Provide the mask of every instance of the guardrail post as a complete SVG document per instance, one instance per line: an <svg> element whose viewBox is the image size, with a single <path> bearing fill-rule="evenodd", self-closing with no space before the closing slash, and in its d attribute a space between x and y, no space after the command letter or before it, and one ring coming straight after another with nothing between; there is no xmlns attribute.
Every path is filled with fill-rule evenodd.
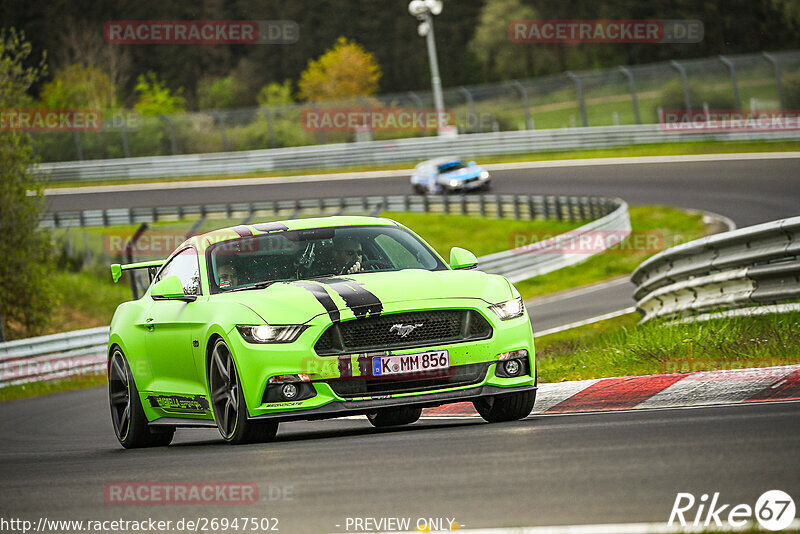
<svg viewBox="0 0 800 534"><path fill-rule="evenodd" d="M685 68L681 64L674 60L670 60L670 65L678 71L683 88L685 107L687 112L691 112L691 105L690 94L687 76Z"/></svg>
<svg viewBox="0 0 800 534"><path fill-rule="evenodd" d="M534 125L532 119L529 106L529 102L527 90L525 88L519 81L513 80L511 83L519 92L521 96L524 110L526 129L530 130L534 129Z"/></svg>
<svg viewBox="0 0 800 534"><path fill-rule="evenodd" d="M160 113L159 118L167 123L170 137L171 150L173 155L177 155L178 153L176 135L173 121L165 115L161 114Z"/></svg>
<svg viewBox="0 0 800 534"><path fill-rule="evenodd" d="M471 133L477 130L477 117L475 113L474 106L474 100L472 95L470 91L461 85L457 90L463 95L468 106L468 111L466 124L466 128L467 132Z"/></svg>
<svg viewBox="0 0 800 534"><path fill-rule="evenodd" d="M718 58L723 64L727 66L730 72L733 93L734 97L735 107L738 111L742 109L736 74L735 67L734 63L724 56L719 54Z"/></svg>
<svg viewBox="0 0 800 534"><path fill-rule="evenodd" d="M636 124L641 124L641 120L638 100L634 77L633 73L627 68L623 66L620 66L619 69L628 79L631 95Z"/></svg>
<svg viewBox="0 0 800 534"><path fill-rule="evenodd" d="M460 201L461 215L467 215L466 198L465 194L460 196Z"/></svg>
<svg viewBox="0 0 800 534"><path fill-rule="evenodd" d="M781 71L779 63L777 59L773 55L766 52L762 52L763 57L773 65L774 69L777 89L781 111L786 111L786 104L782 84L781 75Z"/></svg>
<svg viewBox="0 0 800 534"><path fill-rule="evenodd" d="M560 197L556 196L554 200L555 204L556 214L556 219L560 221L564 220L563 219L562 206L561 202Z"/></svg>
<svg viewBox="0 0 800 534"><path fill-rule="evenodd" d="M76 151L79 162L84 160L84 156L79 132L76 130L73 132L76 146Z"/></svg>
<svg viewBox="0 0 800 534"><path fill-rule="evenodd" d="M516 220L520 220L520 210L519 199L518 195L514 195L514 199L513 204L515 218Z"/></svg>
<svg viewBox="0 0 800 534"><path fill-rule="evenodd" d="M497 215L500 219L504 218L503 207L501 197L498 193L498 195L495 195L496 199L496 203Z"/></svg>
<svg viewBox="0 0 800 534"><path fill-rule="evenodd" d="M570 71L566 71L565 75L569 78L575 83L577 99L578 101L581 119L582 126L587 128L588 124L585 106L585 101L583 93L582 80L576 75Z"/></svg>

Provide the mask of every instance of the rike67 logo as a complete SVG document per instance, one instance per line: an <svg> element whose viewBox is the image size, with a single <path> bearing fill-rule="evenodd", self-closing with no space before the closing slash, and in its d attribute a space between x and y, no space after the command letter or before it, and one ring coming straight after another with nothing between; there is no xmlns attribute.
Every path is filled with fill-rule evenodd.
<svg viewBox="0 0 800 534"><path fill-rule="evenodd" d="M678 493L672 508L668 522L668 526L723 527L743 528L754 520L764 529L772 531L778 531L790 527L794 521L796 509L795 504L791 496L780 490L770 490L762 494L757 500L754 507L747 504L740 504L734 505L723 503L720 499L720 493L716 492L709 498L709 494L703 494L698 500L692 493Z"/></svg>

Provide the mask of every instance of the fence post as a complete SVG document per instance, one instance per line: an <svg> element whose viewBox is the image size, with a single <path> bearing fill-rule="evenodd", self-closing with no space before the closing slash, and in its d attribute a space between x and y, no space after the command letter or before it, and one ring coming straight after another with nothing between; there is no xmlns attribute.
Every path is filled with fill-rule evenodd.
<svg viewBox="0 0 800 534"><path fill-rule="evenodd" d="M634 76L632 72L627 68L623 66L619 67L620 72L627 77L629 84L631 95L636 124L641 124L641 120L638 99L635 83Z"/></svg>
<svg viewBox="0 0 800 534"><path fill-rule="evenodd" d="M570 71L564 73L569 78L575 83L576 89L576 93L578 101L581 119L581 123L583 127L587 127L588 125L583 92L582 84L582 80L576 75Z"/></svg>
<svg viewBox="0 0 800 534"><path fill-rule="evenodd" d="M177 155L178 151L177 148L177 144L175 130L173 121L165 115L161 114L158 117L167 123L170 136L171 148L173 155Z"/></svg>
<svg viewBox="0 0 800 534"><path fill-rule="evenodd" d="M126 158L130 158L130 149L127 134L127 130L126 125L127 121L127 117L121 122L121 134L124 154Z"/></svg>
<svg viewBox="0 0 800 534"><path fill-rule="evenodd" d="M408 91L407 95L410 100L413 101L419 110L423 110L423 103L420 97L413 91ZM421 136L427 136L427 131L424 127L424 124L420 128L420 132Z"/></svg>
<svg viewBox="0 0 800 534"><path fill-rule="evenodd" d="M685 68L675 60L671 60L670 65L678 71L683 87L685 107L687 112L691 112L691 104L690 95L687 76Z"/></svg>
<svg viewBox="0 0 800 534"><path fill-rule="evenodd" d="M733 94L734 95L735 107L738 111L742 109L740 97L734 63L724 56L719 54L718 58L723 64L727 66L730 72Z"/></svg>
<svg viewBox="0 0 800 534"><path fill-rule="evenodd" d="M531 116L529 106L528 93L524 86L517 80L513 80L511 83L519 92L522 98L525 117L526 129L530 130L534 128L533 122Z"/></svg>
<svg viewBox="0 0 800 534"><path fill-rule="evenodd" d="M775 73L776 84L777 88L780 106L781 111L786 111L786 106L785 99L782 85L781 74L780 66L778 60L773 55L766 52L762 52L763 57L773 65Z"/></svg>
<svg viewBox="0 0 800 534"><path fill-rule="evenodd" d="M317 136L318 144L325 144L325 138L324 134L319 125L318 123L317 126L316 132ZM316 107L313 102L309 102L308 107L313 110L316 111Z"/></svg>
<svg viewBox="0 0 800 534"><path fill-rule="evenodd" d="M468 106L468 111L466 125L466 131L469 133L473 133L477 129L473 126L477 126L477 117L475 113L474 106L474 100L472 95L470 91L461 85L457 90L463 95Z"/></svg>
<svg viewBox="0 0 800 534"><path fill-rule="evenodd" d="M217 118L221 136L222 147L224 152L230 151L225 133L224 121L224 117L216 110L212 110L211 113L213 116Z"/></svg>
<svg viewBox="0 0 800 534"><path fill-rule="evenodd" d="M2 342L6 341L5 331L4 329L3 318L2 314L0 314L0 342Z"/></svg>
<svg viewBox="0 0 800 534"><path fill-rule="evenodd" d="M276 148L276 141L274 133L274 127L272 121L273 120L272 109L270 108L265 108L265 116L267 121L268 133L270 140L270 148Z"/></svg>
<svg viewBox="0 0 800 534"><path fill-rule="evenodd" d="M83 161L84 157L79 133L76 129L74 132L74 136L76 147L77 156L79 161Z"/></svg>

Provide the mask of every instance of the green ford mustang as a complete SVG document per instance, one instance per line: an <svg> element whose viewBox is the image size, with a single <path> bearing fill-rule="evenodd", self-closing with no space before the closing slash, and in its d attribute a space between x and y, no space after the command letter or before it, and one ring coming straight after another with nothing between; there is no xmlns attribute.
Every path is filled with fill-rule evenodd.
<svg viewBox="0 0 800 534"><path fill-rule="evenodd" d="M426 242L402 225L387 219L364 217L332 217L236 226L192 237L177 248L167 260L110 267L116 282L127 269L149 269L152 283L142 298L119 305L111 322L108 355L109 398L114 432L124 448L170 444L176 427L216 426L225 441L235 443L265 442L275 436L279 421L308 420L364 414L374 426L409 424L419 419L422 408L470 400L484 419L493 422L524 418L531 412L537 390L532 327L517 290L503 277L476 271L476 256L462 248L451 249L449 266Z"/></svg>

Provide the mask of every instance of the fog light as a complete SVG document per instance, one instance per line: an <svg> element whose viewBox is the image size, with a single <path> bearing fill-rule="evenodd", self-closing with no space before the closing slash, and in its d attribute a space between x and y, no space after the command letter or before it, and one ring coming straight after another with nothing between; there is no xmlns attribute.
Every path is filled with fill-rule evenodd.
<svg viewBox="0 0 800 534"><path fill-rule="evenodd" d="M508 360L503 363L505 373L511 376L516 376L520 372L521 366L519 360Z"/></svg>
<svg viewBox="0 0 800 534"><path fill-rule="evenodd" d="M296 398L298 394L298 390L297 386L292 383L287 383L282 386L281 390L281 394L285 399L290 400Z"/></svg>

